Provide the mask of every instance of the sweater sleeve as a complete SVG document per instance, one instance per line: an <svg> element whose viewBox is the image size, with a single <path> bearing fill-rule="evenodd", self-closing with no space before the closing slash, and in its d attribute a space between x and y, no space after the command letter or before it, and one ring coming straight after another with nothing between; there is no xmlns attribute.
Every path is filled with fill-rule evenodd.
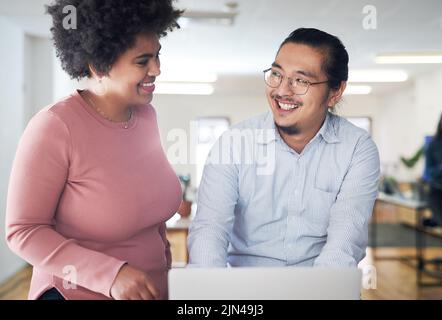
<svg viewBox="0 0 442 320"><path fill-rule="evenodd" d="M68 180L71 148L71 140L68 128L64 122L54 113L49 110L45 110L38 113L29 123L19 143L11 173L7 198L6 219L6 239L11 250L35 267L55 276L104 295L110 298L110 289L117 274L125 262L99 252L82 247L76 243L75 239L66 238L55 230L56 220L55 214L59 199Z"/></svg>

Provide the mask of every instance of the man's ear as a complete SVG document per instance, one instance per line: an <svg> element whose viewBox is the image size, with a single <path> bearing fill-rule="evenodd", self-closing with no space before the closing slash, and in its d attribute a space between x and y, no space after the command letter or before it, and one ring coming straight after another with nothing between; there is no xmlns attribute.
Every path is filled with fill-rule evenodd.
<svg viewBox="0 0 442 320"><path fill-rule="evenodd" d="M328 105L329 107L333 107L338 103L341 98L346 87L347 83L346 81L341 81L340 87L338 89L332 90L330 91L328 99Z"/></svg>

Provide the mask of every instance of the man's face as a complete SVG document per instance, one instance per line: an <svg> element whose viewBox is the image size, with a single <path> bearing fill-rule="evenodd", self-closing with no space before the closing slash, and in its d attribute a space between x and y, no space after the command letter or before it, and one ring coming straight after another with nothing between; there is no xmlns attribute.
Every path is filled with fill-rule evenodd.
<svg viewBox="0 0 442 320"><path fill-rule="evenodd" d="M280 131L291 135L305 132L313 129L318 130L322 124L329 104L331 102L329 96L330 90L327 83L314 85L310 85L306 94L302 95L296 95L289 83L287 77L292 78L293 84L296 79L306 80L312 83L326 81L327 78L321 67L323 62L324 56L321 52L307 45L292 43L288 43L282 46L272 66L273 71L281 74L284 78L281 84L276 89L266 85L266 95L276 124Z"/></svg>

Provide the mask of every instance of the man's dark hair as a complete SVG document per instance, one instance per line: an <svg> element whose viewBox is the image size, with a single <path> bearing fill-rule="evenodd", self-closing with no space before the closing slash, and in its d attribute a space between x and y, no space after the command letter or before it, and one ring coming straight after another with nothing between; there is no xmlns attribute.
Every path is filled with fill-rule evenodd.
<svg viewBox="0 0 442 320"><path fill-rule="evenodd" d="M329 86L332 89L337 89L340 87L341 81L347 81L348 77L348 67L349 57L344 45L342 43L337 37L320 30L312 28L299 28L292 32L282 43L279 48L279 51L282 46L288 43L292 43L303 44L319 50L324 53L324 60L322 68L327 77Z"/></svg>
<svg viewBox="0 0 442 320"><path fill-rule="evenodd" d="M52 16L53 24L51 30L57 55L61 59L62 68L74 79L79 79L90 76L89 64L99 73L107 75L113 64L121 54L134 45L136 37L141 34L155 34L160 37L165 35L175 27L179 28L177 21L182 12L173 8L172 4L173 0L57 0L52 4L46 7L48 13ZM65 28L63 21L69 15L62 10L68 6L73 6L76 10L76 29Z"/></svg>

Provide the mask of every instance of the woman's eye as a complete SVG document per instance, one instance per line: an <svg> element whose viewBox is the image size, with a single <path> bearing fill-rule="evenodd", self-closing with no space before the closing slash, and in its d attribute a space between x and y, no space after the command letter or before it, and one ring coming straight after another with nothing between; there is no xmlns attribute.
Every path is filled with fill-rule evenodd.
<svg viewBox="0 0 442 320"><path fill-rule="evenodd" d="M148 62L148 60L144 60L142 61L138 61L137 64L141 66L145 66Z"/></svg>

